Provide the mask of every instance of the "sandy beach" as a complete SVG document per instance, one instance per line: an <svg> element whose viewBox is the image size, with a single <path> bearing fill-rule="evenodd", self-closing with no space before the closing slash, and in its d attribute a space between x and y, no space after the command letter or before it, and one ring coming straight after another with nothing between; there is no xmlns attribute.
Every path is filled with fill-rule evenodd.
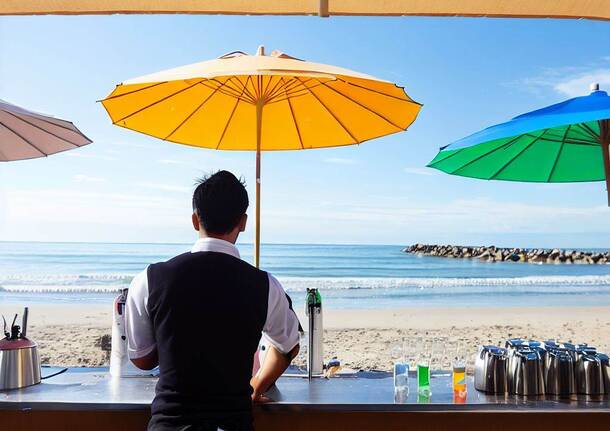
<svg viewBox="0 0 610 431"><path fill-rule="evenodd" d="M426 342L447 347L446 351L433 349L437 356L437 366L447 367L457 345L467 348L468 356L471 360L479 344L497 344L509 337L522 337L541 340L550 338L578 342L588 342L604 352L610 351L610 307L515 307L507 308L419 308L356 310L325 310L324 319L325 328L324 355L326 360L336 356L344 366L356 369L390 370L399 346L405 341L407 348L407 359L411 362L417 358ZM108 355L101 347L101 337L110 334L111 306L83 304L79 305L36 305L31 308L29 336L39 343L43 363L68 366L99 366L108 364ZM19 310L12 306L0 305L0 312L6 316ZM304 364L304 356L300 355L296 363ZM304 323L306 318L299 312L299 317Z"/></svg>

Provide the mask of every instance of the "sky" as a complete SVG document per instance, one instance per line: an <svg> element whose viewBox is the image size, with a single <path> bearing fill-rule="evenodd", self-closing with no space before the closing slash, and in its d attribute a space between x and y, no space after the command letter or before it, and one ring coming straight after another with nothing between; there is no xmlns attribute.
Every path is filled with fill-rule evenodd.
<svg viewBox="0 0 610 431"><path fill-rule="evenodd" d="M395 82L424 107L408 131L351 147L263 154L262 164L262 239L268 243L410 244L418 242L437 243L488 244L528 247L610 247L610 217L604 182L553 185L484 181L447 175L424 167L443 145L521 113L589 92L589 84L598 81L603 89L610 90L610 23L582 20L391 17L267 17L152 15L136 16L111 16L33 17L0 17L0 98L25 107L73 121L94 143L85 147L46 158L0 164L0 240L110 242L188 242L196 237L190 223L190 198L197 177L225 168L246 179L252 203L254 199L254 153L205 150L172 144L113 126L98 101L111 92L116 84L133 77L217 57L236 49L253 53L260 44L302 59L345 67ZM241 241L253 241L252 208L249 227Z"/></svg>

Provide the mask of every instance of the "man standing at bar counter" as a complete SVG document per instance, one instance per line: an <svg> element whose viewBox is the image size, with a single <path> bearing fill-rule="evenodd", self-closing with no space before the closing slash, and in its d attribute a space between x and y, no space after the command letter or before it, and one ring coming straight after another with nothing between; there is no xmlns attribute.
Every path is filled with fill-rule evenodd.
<svg viewBox="0 0 610 431"><path fill-rule="evenodd" d="M271 275L252 266L241 259L235 243L240 233L246 229L248 197L244 184L228 171L220 171L200 181L194 192L192 223L199 236L191 251L164 262L151 265L131 281L126 306L126 329L130 359L140 369L151 369L159 365L160 375L151 409L152 416L148 430L180 430L205 431L209 430L244 431L253 430L252 403L263 400L263 394L282 374L299 351L298 320L280 283ZM265 360L256 376L252 377L253 360L261 335L270 345Z"/></svg>

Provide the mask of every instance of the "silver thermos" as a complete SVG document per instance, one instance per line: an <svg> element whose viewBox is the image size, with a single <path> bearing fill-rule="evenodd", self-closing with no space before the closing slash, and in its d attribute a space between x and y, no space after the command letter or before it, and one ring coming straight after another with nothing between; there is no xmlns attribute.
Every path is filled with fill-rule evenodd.
<svg viewBox="0 0 610 431"><path fill-rule="evenodd" d="M323 374L323 332L322 303L321 296L318 289L307 289L305 305L306 309L306 314L308 318L308 349L307 366L309 380L312 376Z"/></svg>

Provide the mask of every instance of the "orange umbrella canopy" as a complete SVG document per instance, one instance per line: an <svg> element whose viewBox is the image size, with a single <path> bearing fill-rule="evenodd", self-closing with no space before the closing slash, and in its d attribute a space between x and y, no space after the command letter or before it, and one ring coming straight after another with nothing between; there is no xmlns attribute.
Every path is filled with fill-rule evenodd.
<svg viewBox="0 0 610 431"><path fill-rule="evenodd" d="M125 81L119 85L102 102L114 124L176 143L222 150L258 150L263 151L309 149L357 144L370 139L405 130L415 120L421 105L412 100L400 86L368 75L333 66L303 61L277 51L269 55L249 55L236 51L221 58L180 67Z"/></svg>
<svg viewBox="0 0 610 431"><path fill-rule="evenodd" d="M406 130L416 118L421 106L407 95L403 88L387 81L339 67L303 61L277 51L265 56L261 46L256 55L234 52L215 59L164 71L126 81L116 87L102 102L114 124L179 144L222 150L256 150L256 211L255 264L259 265L260 235L260 156L262 151L310 149L358 144L367 140Z"/></svg>

